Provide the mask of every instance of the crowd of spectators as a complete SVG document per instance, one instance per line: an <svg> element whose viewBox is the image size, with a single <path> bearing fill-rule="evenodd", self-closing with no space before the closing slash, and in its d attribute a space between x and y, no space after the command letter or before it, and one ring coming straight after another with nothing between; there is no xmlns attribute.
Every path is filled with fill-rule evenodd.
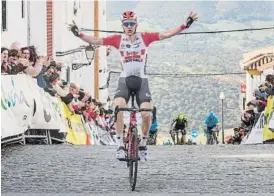
<svg viewBox="0 0 274 196"><path fill-rule="evenodd" d="M267 105L267 100L268 96L274 95L274 74L270 74L266 76L265 82L258 87L259 88L254 91L254 100L249 101L245 110L241 118L241 125L238 127L234 128L234 136L227 142L229 143L236 144L240 144L242 140L245 136L250 134L252 128L257 122L261 114L265 109Z"/></svg>
<svg viewBox="0 0 274 196"><path fill-rule="evenodd" d="M77 114L82 115L86 121L91 121L102 128L108 131L112 132L114 131L113 112L111 109L104 109L103 105L100 101L93 98L92 97L89 92L87 92L78 85L71 82L67 82L59 78L62 72L63 63L54 61L51 57L45 56L39 56L35 47L31 46L21 47L19 42L14 42L10 48L1 47L1 74L15 75L20 74L25 74L30 76L36 78L38 86L42 88L52 96L56 97L62 100L68 107L73 114Z"/></svg>

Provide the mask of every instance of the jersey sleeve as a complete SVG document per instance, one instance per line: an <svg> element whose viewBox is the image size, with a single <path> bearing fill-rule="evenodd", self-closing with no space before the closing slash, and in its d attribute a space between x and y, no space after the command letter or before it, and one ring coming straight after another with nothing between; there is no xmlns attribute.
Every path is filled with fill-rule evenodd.
<svg viewBox="0 0 274 196"><path fill-rule="evenodd" d="M159 33L142 33L141 35L146 46L147 48L152 42L156 41L159 41L160 40Z"/></svg>
<svg viewBox="0 0 274 196"><path fill-rule="evenodd" d="M116 48L117 49L119 49L120 46L121 36L122 35L117 34L104 38L103 39L103 45L106 46L112 46Z"/></svg>

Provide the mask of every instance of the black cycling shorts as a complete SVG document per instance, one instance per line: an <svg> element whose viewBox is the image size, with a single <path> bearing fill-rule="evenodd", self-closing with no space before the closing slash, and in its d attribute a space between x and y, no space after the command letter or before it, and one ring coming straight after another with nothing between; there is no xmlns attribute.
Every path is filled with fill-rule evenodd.
<svg viewBox="0 0 274 196"><path fill-rule="evenodd" d="M184 125L186 124L177 124L176 122L175 127L176 130L181 130L179 129L184 130L186 126Z"/></svg>
<svg viewBox="0 0 274 196"><path fill-rule="evenodd" d="M140 107L141 104L145 102L151 102L151 95L149 87L148 79L146 78L142 78L142 82L141 82L139 90L136 93L136 101L139 107ZM118 87L115 93L114 98L116 98L120 97L125 99L127 104L130 98L130 90L126 82L126 79L124 78L119 78L118 85Z"/></svg>
<svg viewBox="0 0 274 196"><path fill-rule="evenodd" d="M185 128L186 128L185 124L175 124L174 130L175 129L177 131L179 131L180 130L182 134L182 135L186 135L186 131Z"/></svg>

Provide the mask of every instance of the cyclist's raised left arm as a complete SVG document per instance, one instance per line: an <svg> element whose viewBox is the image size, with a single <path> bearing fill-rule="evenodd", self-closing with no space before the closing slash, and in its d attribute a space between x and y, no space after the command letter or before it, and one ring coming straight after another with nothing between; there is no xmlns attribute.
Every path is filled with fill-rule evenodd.
<svg viewBox="0 0 274 196"><path fill-rule="evenodd" d="M183 25L180 26L175 28L173 28L169 30L164 32L160 32L159 35L159 40L161 40L169 38L174 36L181 32L181 31L185 29L185 26Z"/></svg>
<svg viewBox="0 0 274 196"><path fill-rule="evenodd" d="M197 13L193 13L191 12L188 17L185 24L182 24L181 26L173 28L167 31L159 33L159 40L161 40L172 37L176 35L185 29L190 27L192 23L198 19Z"/></svg>
<svg viewBox="0 0 274 196"><path fill-rule="evenodd" d="M198 19L198 17L196 13L193 13L191 12L186 21L186 23L180 26L169 30L164 32L156 33L142 33L142 37L146 46L148 47L152 42L161 40L172 37L173 36L177 34L183 30L183 29L188 28L190 27L192 23Z"/></svg>

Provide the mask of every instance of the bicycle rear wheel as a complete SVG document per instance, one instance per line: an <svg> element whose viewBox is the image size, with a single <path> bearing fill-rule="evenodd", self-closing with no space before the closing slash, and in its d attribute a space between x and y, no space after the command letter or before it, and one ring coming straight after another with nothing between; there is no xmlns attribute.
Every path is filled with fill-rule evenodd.
<svg viewBox="0 0 274 196"><path fill-rule="evenodd" d="M133 128L132 131L131 139L129 141L129 153L128 151L129 157L129 178L131 190L134 191L136 186L137 179L138 165L138 158L139 160L138 153L138 144L137 140L138 132L137 128Z"/></svg>

